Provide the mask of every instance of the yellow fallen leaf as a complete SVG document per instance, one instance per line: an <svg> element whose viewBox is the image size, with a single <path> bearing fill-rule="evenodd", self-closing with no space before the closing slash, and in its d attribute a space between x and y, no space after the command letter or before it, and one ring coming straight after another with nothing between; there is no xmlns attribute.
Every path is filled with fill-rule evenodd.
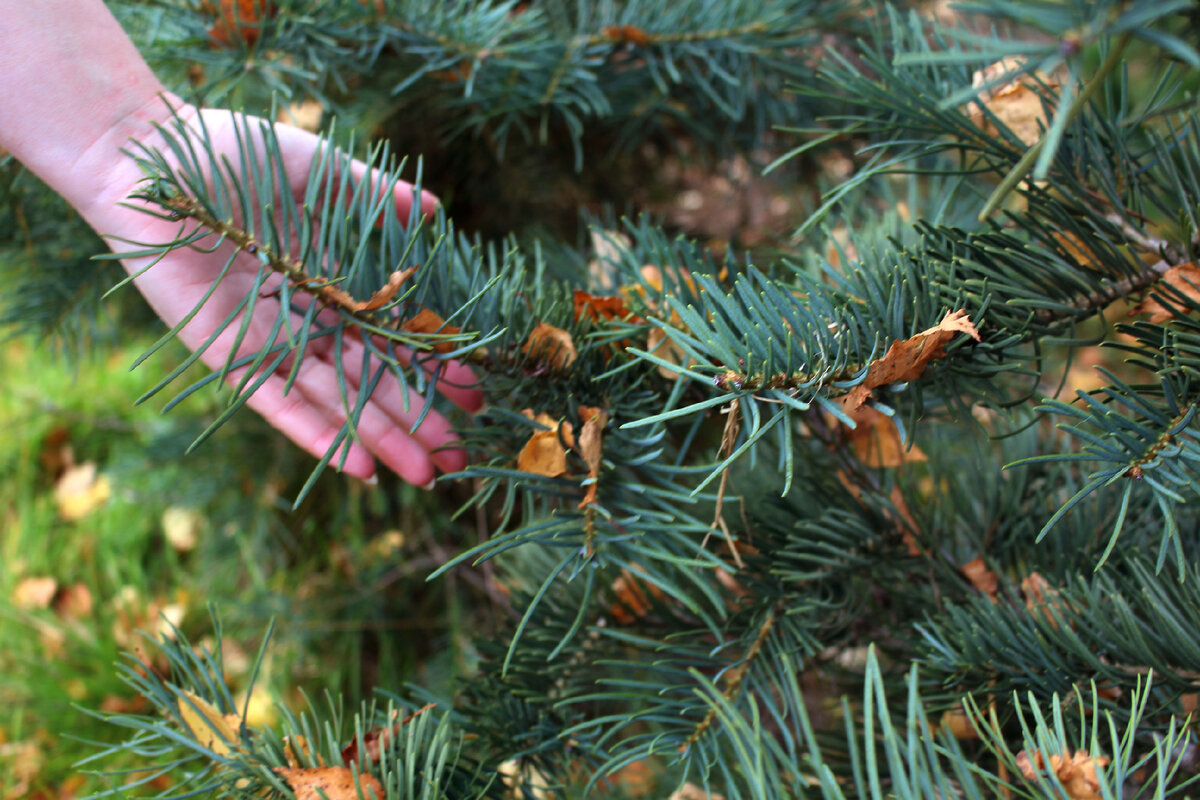
<svg viewBox="0 0 1200 800"><path fill-rule="evenodd" d="M359 773L356 777L352 770L343 766L331 766L311 768L292 768L278 767L273 770L286 780L297 800L371 800L383 800L385 794L382 786L376 778L366 773Z"/></svg>
<svg viewBox="0 0 1200 800"><path fill-rule="evenodd" d="M188 691L182 691L177 704L179 713L184 725L201 745L219 756L227 755L239 747L240 738L236 730L241 727L240 718L234 714L223 714L207 701Z"/></svg>
<svg viewBox="0 0 1200 800"><path fill-rule="evenodd" d="M313 99L308 99L300 102L293 103L280 110L277 117L277 121L292 125L311 132L316 133L320 128L325 106L320 101Z"/></svg>
<svg viewBox="0 0 1200 800"><path fill-rule="evenodd" d="M194 549L197 543L198 533L205 519L196 509L177 506L171 506L164 511L161 519L161 523L165 538L170 545L176 552L183 553L189 552Z"/></svg>
<svg viewBox="0 0 1200 800"><path fill-rule="evenodd" d="M269 728L275 725L278 720L278 706L267 693L260 691L250 693L249 703L244 689L233 697L234 707L238 709L245 709L245 724L250 727Z"/></svg>
<svg viewBox="0 0 1200 800"><path fill-rule="evenodd" d="M13 590L12 597L12 604L19 609L36 609L49 607L58 589L58 582L51 576L37 576L22 579Z"/></svg>
<svg viewBox="0 0 1200 800"><path fill-rule="evenodd" d="M725 800L724 796L720 794L711 792L695 784L688 782L671 794L668 800Z"/></svg>
<svg viewBox="0 0 1200 800"><path fill-rule="evenodd" d="M944 712L940 720L940 724L950 735L959 740L979 739L979 733L972 724L969 717L961 707L957 707Z"/></svg>
<svg viewBox="0 0 1200 800"><path fill-rule="evenodd" d="M54 499L60 516L67 521L77 521L106 502L111 493L111 485L106 476L98 475L97 466L93 461L68 467L57 481L54 490Z"/></svg>

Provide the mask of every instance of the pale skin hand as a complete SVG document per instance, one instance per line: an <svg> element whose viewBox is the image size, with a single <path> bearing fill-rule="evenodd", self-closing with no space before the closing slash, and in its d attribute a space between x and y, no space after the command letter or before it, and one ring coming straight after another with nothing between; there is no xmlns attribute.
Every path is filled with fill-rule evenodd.
<svg viewBox="0 0 1200 800"><path fill-rule="evenodd" d="M155 144L154 122L168 125L174 111L185 121L202 114L216 152L236 153L233 116L228 111L196 110L167 95L100 0L0 0L0 143L71 202L95 230L108 237L150 243L174 240L180 227L120 205L143 176L135 163L119 152L132 139ZM428 486L438 470L460 470L466 461L461 450L437 450L456 440L445 418L432 411L413 434L409 431L423 404L422 397L410 396L407 411L402 388L386 375L367 403L341 469L365 481L374 478L376 459L411 483ZM322 457L346 419L330 347L319 345L308 352L289 394L282 394L287 373L272 375L247 403L308 453ZM182 248L170 254L135 281L139 290L169 326L184 318L209 288L231 252L204 253ZM180 332L182 341L192 348L204 341L251 288L259 262L243 253L203 310ZM316 136L287 125L274 126L293 190L298 192L320 142ZM443 394L466 410L478 410L481 393L465 387L474 380L466 367L452 363L440 386ZM278 310L277 300L261 299L238 354L254 352L265 344ZM238 326L234 325L206 351L202 359L214 368L226 362ZM406 219L413 203L412 186L400 183L396 188L397 213ZM342 359L345 365L360 365L363 345L347 337ZM129 258L122 263L133 273L147 262ZM347 368L351 393L359 370ZM425 194L421 209L431 211L435 201Z"/></svg>

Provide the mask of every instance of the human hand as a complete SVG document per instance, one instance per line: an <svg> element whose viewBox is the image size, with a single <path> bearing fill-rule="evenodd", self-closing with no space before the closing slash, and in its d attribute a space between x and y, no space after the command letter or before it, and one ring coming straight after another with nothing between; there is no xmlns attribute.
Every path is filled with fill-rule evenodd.
<svg viewBox="0 0 1200 800"><path fill-rule="evenodd" d="M403 387L389 373L377 384L358 421L355 440L339 449L330 462L349 474L368 481L374 478L376 458L411 484L430 486L436 470L457 471L466 464L462 450L443 449L457 440L448 423L438 412L430 412L415 431L411 431L425 400ZM215 252L186 248L175 249L133 281L155 311L172 327L197 305L232 256L232 266L203 307L180 331L179 337L189 348L198 349L254 287L260 261L226 241ZM283 393L292 362L287 359L248 400L247 404L307 452L322 457L346 422L344 399L340 391L332 337L312 338L290 391ZM101 164L90 150L81 160L81 172L100 190L78 207L90 224L110 241L118 253L132 248L120 242L159 243L177 239L180 224L149 215L123 204L144 176L132 158L118 155ZM310 165L321 149L320 137L288 125L275 124L274 128L291 192L302 197ZM176 103L176 118L195 129L202 119L216 156L227 155L231 164L237 165L239 115L223 110L201 109ZM236 356L253 353L283 337L271 330L280 311L278 298L270 291L280 279L263 287ZM442 394L467 411L479 409L482 393L468 387L476 380L467 366L446 362L439 387ZM241 326L229 324L200 357L209 367L220 368L228 360ZM173 112L160 98L161 111L141 113L142 133L124 127L137 140L153 146L157 137L152 122L166 123ZM412 184L396 184L396 209L401 219L407 219L414 201ZM361 364L364 344L352 337L342 337L342 363ZM355 369L344 369L351 407L355 404L359 375ZM150 264L148 257L131 257L121 263L134 276ZM421 197L421 211L431 214L437 201L426 192ZM228 379L236 384L245 374L235 370ZM357 161L351 171L365 174L366 166ZM302 324L302 316L293 312L294 325Z"/></svg>

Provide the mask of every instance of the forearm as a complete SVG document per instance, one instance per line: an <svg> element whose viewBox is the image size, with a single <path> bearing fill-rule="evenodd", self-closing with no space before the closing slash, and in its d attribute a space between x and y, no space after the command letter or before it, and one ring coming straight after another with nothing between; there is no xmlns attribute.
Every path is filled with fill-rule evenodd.
<svg viewBox="0 0 1200 800"><path fill-rule="evenodd" d="M101 0L0 0L0 144L85 214L92 203L112 201L108 194L109 169L131 135L146 132L148 120L163 118L162 86Z"/></svg>

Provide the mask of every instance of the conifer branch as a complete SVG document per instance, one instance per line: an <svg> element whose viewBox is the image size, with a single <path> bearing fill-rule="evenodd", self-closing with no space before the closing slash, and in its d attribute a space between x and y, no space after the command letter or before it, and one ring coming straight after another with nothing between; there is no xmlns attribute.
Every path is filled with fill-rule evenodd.
<svg viewBox="0 0 1200 800"><path fill-rule="evenodd" d="M1129 464L1127 476L1135 480L1142 480L1145 472L1144 468L1160 457L1164 450L1175 445L1180 437L1187 436L1193 440L1200 439L1200 431L1191 434L1186 424L1197 411L1198 401L1190 404L1180 411L1167 425L1159 437L1148 447L1143 455Z"/></svg>
<svg viewBox="0 0 1200 800"><path fill-rule="evenodd" d="M1101 311L1112 303L1149 288L1176 264L1161 260L1147 266L1136 274L1110 284L1103 288L1064 303L1065 309L1041 309L1034 316L1037 321L1043 323L1050 323L1081 312L1091 313Z"/></svg>
<svg viewBox="0 0 1200 800"><path fill-rule="evenodd" d="M724 685L721 694L725 702L732 703L739 695L747 673L764 646L775 625L775 608L771 607L768 611L743 659L737 666L730 669L725 676ZM685 753L700 739L717 718L718 711L715 706L709 709L680 748Z"/></svg>

